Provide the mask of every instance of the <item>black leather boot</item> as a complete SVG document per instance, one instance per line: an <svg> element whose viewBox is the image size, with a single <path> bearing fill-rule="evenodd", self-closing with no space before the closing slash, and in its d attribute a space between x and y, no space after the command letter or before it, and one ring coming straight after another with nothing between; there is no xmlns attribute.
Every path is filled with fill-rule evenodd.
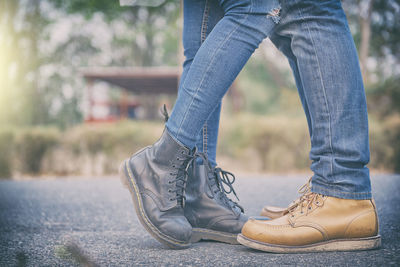
<svg viewBox="0 0 400 267"><path fill-rule="evenodd" d="M203 161L207 164L195 164L188 178L186 192L186 203L184 209L186 217L193 228L191 241L196 242L203 240L212 240L234 244L238 244L237 237L248 218L243 212L243 208L229 198L225 195L231 192L236 194L232 186L235 177L231 173L224 171L219 168L212 168L208 162L205 155L203 155ZM229 181L229 175L233 179ZM228 191L224 188L228 186Z"/></svg>
<svg viewBox="0 0 400 267"><path fill-rule="evenodd" d="M144 148L122 163L120 169L121 179L130 191L138 218L147 231L160 242L172 248L184 248L189 247L192 230L191 226L185 217L183 208L185 204L184 192L189 169L194 159L194 152L175 141L165 129L161 137L154 145Z"/></svg>

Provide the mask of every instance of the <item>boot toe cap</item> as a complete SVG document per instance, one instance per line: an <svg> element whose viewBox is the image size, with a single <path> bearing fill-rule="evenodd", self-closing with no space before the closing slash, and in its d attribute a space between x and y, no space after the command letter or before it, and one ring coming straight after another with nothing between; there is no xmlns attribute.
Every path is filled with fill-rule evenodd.
<svg viewBox="0 0 400 267"><path fill-rule="evenodd" d="M279 245L294 246L311 244L317 242L322 241L324 238L320 231L317 230L312 227L293 227L289 224L284 222L285 216L277 219L271 220L262 220L250 219L244 226L242 230L242 234L246 237L253 240L264 243Z"/></svg>
<svg viewBox="0 0 400 267"><path fill-rule="evenodd" d="M265 233L265 226L262 222L264 221L260 221L253 218L250 218L243 226L241 233L248 238L255 240L259 240Z"/></svg>
<svg viewBox="0 0 400 267"><path fill-rule="evenodd" d="M170 237L177 240L178 241L187 243L190 240L192 232L192 228L191 226L187 221L185 217L176 217L163 221L165 222L161 224L159 228L161 232Z"/></svg>

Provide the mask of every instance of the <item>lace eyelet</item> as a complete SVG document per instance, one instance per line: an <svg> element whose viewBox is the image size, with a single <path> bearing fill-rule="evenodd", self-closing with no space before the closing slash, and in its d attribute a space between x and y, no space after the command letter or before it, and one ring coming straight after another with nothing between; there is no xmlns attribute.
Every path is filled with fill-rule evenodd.
<svg viewBox="0 0 400 267"><path fill-rule="evenodd" d="M167 191L170 193L173 191L169 190Z"/></svg>
<svg viewBox="0 0 400 267"><path fill-rule="evenodd" d="M182 149L181 154L184 154L184 151Z"/></svg>
<svg viewBox="0 0 400 267"><path fill-rule="evenodd" d="M178 157L175 159L180 160L180 158Z"/></svg>
<svg viewBox="0 0 400 267"><path fill-rule="evenodd" d="M311 210L313 208L311 206L307 209Z"/></svg>
<svg viewBox="0 0 400 267"><path fill-rule="evenodd" d="M319 205L319 201L318 202L317 200L316 205Z"/></svg>
<svg viewBox="0 0 400 267"><path fill-rule="evenodd" d="M293 218L296 216L292 215L290 216Z"/></svg>

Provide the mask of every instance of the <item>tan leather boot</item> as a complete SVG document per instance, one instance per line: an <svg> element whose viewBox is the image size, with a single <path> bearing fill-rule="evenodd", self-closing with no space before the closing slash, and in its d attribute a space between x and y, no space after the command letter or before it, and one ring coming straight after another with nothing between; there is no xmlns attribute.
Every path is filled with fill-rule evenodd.
<svg viewBox="0 0 400 267"><path fill-rule="evenodd" d="M285 208L273 206L264 206L261 211L260 214L260 216L267 217L271 219L275 219L281 217L287 213L288 209L289 208Z"/></svg>
<svg viewBox="0 0 400 267"><path fill-rule="evenodd" d="M269 252L282 253L315 252L322 251L340 251L363 250L378 248L381 243L381 239L378 233L378 220L375 205L373 200L360 200L342 199L324 196L311 192L307 192L299 199L299 203L292 208L289 209L287 214L279 218L271 220L260 220L250 219L244 226L240 235L238 235L238 242L248 247Z"/></svg>

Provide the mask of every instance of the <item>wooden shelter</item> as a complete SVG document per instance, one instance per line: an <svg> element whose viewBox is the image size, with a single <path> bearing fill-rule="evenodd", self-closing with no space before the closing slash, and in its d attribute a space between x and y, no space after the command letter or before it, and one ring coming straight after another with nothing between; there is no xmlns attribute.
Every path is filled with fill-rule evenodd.
<svg viewBox="0 0 400 267"><path fill-rule="evenodd" d="M151 106L158 105L156 100L158 95L169 95L173 96L177 94L179 79L179 68L169 67L154 67L124 68L109 67L105 68L91 68L83 69L81 72L87 83L87 87L88 107L85 121L89 122L104 121L113 121L125 118L136 118L134 110L140 106L144 106L142 102L146 102L146 107L151 102ZM122 90L119 101L113 101L109 100L100 102L95 100L95 88L94 84L99 81L102 81L115 86ZM109 110L108 115L102 116L95 116L94 112L94 108L100 106ZM148 101L133 100L130 96L138 96L143 99L146 97L152 101Z"/></svg>

